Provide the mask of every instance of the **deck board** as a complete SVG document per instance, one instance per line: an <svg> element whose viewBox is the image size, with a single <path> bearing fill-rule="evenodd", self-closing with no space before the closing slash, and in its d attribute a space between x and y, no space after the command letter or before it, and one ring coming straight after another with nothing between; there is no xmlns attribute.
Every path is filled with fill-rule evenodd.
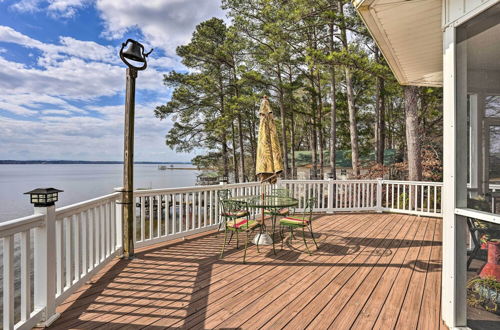
<svg viewBox="0 0 500 330"><path fill-rule="evenodd" d="M313 255L306 254L300 233L291 243L286 237L283 251L277 244L277 254L273 255L271 247L261 247L260 254L252 244L247 251L247 264L242 264L242 249L237 250L233 239L223 260L218 258L223 237L213 233L196 235L193 239L181 240L143 250L133 261L116 260L93 278L91 282L77 291L58 307L61 317L49 328L56 329L99 329L232 328L253 329L257 328L326 329L417 328L436 329L440 327L441 235L441 219L395 214L339 214L319 216L313 222L320 250L316 250L309 236L307 241Z"/></svg>

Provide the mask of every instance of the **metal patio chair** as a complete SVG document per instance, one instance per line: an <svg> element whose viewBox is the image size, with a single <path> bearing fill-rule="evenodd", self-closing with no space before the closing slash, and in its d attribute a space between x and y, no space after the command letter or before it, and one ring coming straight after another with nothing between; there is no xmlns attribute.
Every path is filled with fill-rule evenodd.
<svg viewBox="0 0 500 330"><path fill-rule="evenodd" d="M246 254L250 233L261 226L261 223L253 219L250 219L247 202L245 202L226 199L221 201L223 212L231 214L244 214L239 217L234 216L225 221L224 232L224 241L220 257L222 260L226 245L227 239L229 231L231 236L229 240L229 244L234 234L236 234L236 247L239 248L239 233L241 232L246 233L243 258L243 263L246 263ZM256 244L257 248L259 252L258 244Z"/></svg>
<svg viewBox="0 0 500 330"><path fill-rule="evenodd" d="M310 233L314 243L317 249L320 249L315 239L312 227L312 214L314 206L317 200L314 196L306 200L306 204L304 209L302 213L296 214L282 218L280 221L280 234L282 241L282 249L283 245L284 236L283 231L286 226L290 229L290 242L294 237L293 230L298 228L302 228L302 237L307 251L311 256L312 254L309 249L305 235L306 227Z"/></svg>

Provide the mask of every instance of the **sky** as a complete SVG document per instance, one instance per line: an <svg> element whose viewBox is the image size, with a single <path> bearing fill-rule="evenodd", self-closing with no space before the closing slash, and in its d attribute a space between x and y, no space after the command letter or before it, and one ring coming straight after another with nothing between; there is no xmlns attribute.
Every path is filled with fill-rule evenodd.
<svg viewBox="0 0 500 330"><path fill-rule="evenodd" d="M214 16L224 18L224 14L220 7L220 0L0 0L0 159L33 160L121 160L123 156L123 134L125 86L125 66L118 56L121 43L130 38L136 39L145 45L146 50L155 49L148 59L148 69L139 73L136 84L135 161L189 161L196 154L178 153L165 146L165 136L173 123L168 119L161 121L154 117L154 108L169 101L172 92L162 82L163 75L171 70L185 70L175 52L177 46L188 42L196 25Z"/></svg>

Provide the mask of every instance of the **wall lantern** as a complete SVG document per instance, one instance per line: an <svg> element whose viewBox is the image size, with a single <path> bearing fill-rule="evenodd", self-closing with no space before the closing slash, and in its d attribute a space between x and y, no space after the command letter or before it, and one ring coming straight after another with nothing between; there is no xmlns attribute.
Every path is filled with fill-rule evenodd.
<svg viewBox="0 0 500 330"><path fill-rule="evenodd" d="M58 193L64 191L59 189L51 188L38 188L31 191L24 193L30 195L30 200L32 204L36 207L46 207L54 205L58 200Z"/></svg>

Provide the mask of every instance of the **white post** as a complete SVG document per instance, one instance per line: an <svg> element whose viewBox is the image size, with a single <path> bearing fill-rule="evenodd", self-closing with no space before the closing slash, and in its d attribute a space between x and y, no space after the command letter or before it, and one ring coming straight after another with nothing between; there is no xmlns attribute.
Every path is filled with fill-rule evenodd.
<svg viewBox="0 0 500 330"><path fill-rule="evenodd" d="M55 222L55 205L45 207L35 207L35 214L45 214L45 225L34 229L34 310L44 309L42 321L39 325L45 327L49 326L60 316L56 311L56 256L55 251L56 247Z"/></svg>
<svg viewBox="0 0 500 330"><path fill-rule="evenodd" d="M328 189L327 211L327 213L333 214L334 212L334 197L335 191L334 186L334 182L333 178L329 177L327 181Z"/></svg>
<svg viewBox="0 0 500 330"><path fill-rule="evenodd" d="M443 60L443 95L444 99L443 106L444 111L443 122L443 141L445 145L443 156L443 180L444 184L442 192L443 226L443 254L442 289L442 317L446 325L451 328L465 327L467 319L466 312L466 251L465 247L466 237L466 223L463 217L455 215L455 208L463 205L456 205L462 202L464 198L462 191L466 193L465 186L466 167L465 153L461 148L467 144L465 140L466 134L466 113L463 108L463 99L467 95L463 85L466 81L458 81L464 77L457 80L456 67L463 67L457 65L457 51L454 26L450 26L444 31ZM458 102L457 93L460 93L460 104ZM462 63L464 69L466 69L466 63Z"/></svg>
<svg viewBox="0 0 500 330"><path fill-rule="evenodd" d="M376 212L378 213L382 213L383 210L382 205L382 195L383 185L382 178L377 178L376 193Z"/></svg>
<svg viewBox="0 0 500 330"><path fill-rule="evenodd" d="M122 257L123 250L123 209L122 205L123 199L123 195L124 187L118 187L113 189L115 192L119 192L120 194L118 198L115 203L116 207L115 216L115 222L116 248L120 250L116 256ZM134 202L134 211L135 209L135 200ZM135 211L134 213L134 220L135 218ZM135 233L135 228L134 231ZM135 234L134 237L135 239Z"/></svg>

